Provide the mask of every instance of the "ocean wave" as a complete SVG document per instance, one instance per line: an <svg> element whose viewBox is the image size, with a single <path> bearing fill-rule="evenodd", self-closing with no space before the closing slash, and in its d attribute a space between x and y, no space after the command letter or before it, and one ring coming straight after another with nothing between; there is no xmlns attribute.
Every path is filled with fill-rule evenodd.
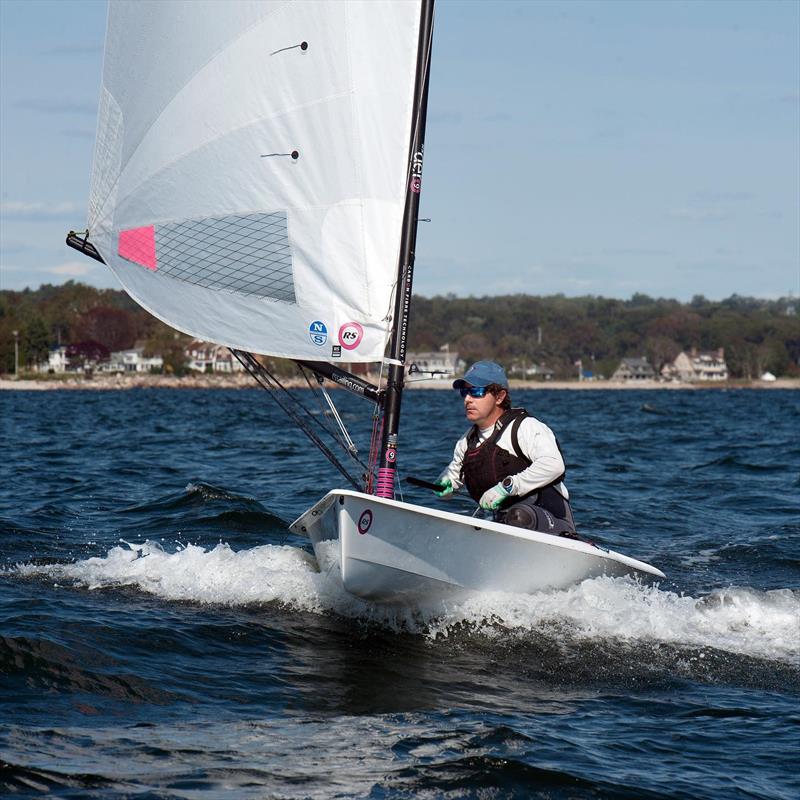
<svg viewBox="0 0 800 800"><path fill-rule="evenodd" d="M113 781L107 779L100 775L85 773L74 774L54 770L33 768L8 762L0 759L0 790L5 790L10 794L30 796L41 796L51 793L59 793L66 789L90 790L109 789L114 785Z"/></svg>
<svg viewBox="0 0 800 800"><path fill-rule="evenodd" d="M33 688L51 693L68 691L80 693L86 696L93 695L139 703L162 704L175 700L177 695L161 688L141 676L120 671L111 657L97 650L79 652L72 648L42 637L18 636L0 636L0 674L11 680L17 680L29 690Z"/></svg>
<svg viewBox="0 0 800 800"><path fill-rule="evenodd" d="M265 545L238 551L223 543L209 549L190 544L169 552L158 543L149 541L139 544L123 542L104 555L66 564L19 564L7 570L22 577L41 578L92 590L131 587L166 600L230 606L277 603L311 613L329 613L425 635L432 639L445 638L470 626L493 636L503 632L565 634L572 640L611 640L626 645L647 641L685 647L708 648L764 659L793 662L800 658L800 636L796 622L800 613L800 593L789 589L763 591L746 587L723 587L699 598L644 585L627 578L594 578L566 590L531 594L477 593L465 599L412 610L383 606L358 599L344 591L338 569L338 548L332 543L325 553L321 571L312 555L294 546Z"/></svg>
<svg viewBox="0 0 800 800"><path fill-rule="evenodd" d="M758 464L741 459L729 453L725 455L707 462L702 463L691 466L690 470L694 471L703 470L713 467L723 467L727 470L738 473L742 472L765 473L778 473L785 472L788 468L788 464L780 463Z"/></svg>
<svg viewBox="0 0 800 800"><path fill-rule="evenodd" d="M142 512L167 511L175 509L190 508L203 505L215 501L232 501L240 504L247 508L261 508L260 504L253 498L231 492L207 483L199 482L189 482L182 492L175 492L161 498L130 506L120 510L127 512Z"/></svg>

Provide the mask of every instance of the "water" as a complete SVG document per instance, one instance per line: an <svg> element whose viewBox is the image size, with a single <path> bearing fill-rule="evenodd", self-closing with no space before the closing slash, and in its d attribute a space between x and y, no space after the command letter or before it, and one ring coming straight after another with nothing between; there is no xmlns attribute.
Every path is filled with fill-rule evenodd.
<svg viewBox="0 0 800 800"><path fill-rule="evenodd" d="M305 542L287 533L286 525L338 481L335 473L280 416L262 391L137 390L128 392L5 392L0 397L3 440L0 522L3 550L0 617L0 791L18 796L176 798L472 797L479 798L793 798L800 794L795 762L800 748L800 473L800 395L789 391L519 392L514 398L557 430L567 457L576 518L587 536L662 568L669 578L656 587L600 578L564 591L528 596L489 594L445 607L395 612L348 597L332 574L317 573ZM408 474L434 479L465 426L450 392L409 392L404 400L402 463ZM355 426L368 405L338 392L347 422ZM406 499L434 503L424 490L408 490Z"/></svg>

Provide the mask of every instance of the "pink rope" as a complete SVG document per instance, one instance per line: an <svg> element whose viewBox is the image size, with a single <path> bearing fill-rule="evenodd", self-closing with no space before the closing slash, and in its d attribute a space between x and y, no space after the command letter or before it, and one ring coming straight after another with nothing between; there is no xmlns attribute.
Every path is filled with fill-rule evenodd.
<svg viewBox="0 0 800 800"><path fill-rule="evenodd" d="M395 469L384 467L378 470L377 483L375 494L376 496L388 499L394 499L394 477Z"/></svg>

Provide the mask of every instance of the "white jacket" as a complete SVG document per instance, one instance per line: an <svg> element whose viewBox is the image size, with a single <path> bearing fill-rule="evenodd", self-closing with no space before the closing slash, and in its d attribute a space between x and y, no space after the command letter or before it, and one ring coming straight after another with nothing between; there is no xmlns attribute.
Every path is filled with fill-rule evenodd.
<svg viewBox="0 0 800 800"><path fill-rule="evenodd" d="M512 496L522 496L554 481L565 472L565 465L557 445L555 436L549 427L534 417L528 416L521 421L518 430L518 441L521 452L532 462L530 466L512 476ZM459 490L464 484L461 478L461 470L464 457L467 450L467 438L472 430L471 426L456 443L453 459L438 479L440 483L449 478L455 491ZM496 445L515 455L511 434L513 424L508 424L502 432ZM495 426L479 430L479 441L482 443L492 435ZM567 501L569 494L563 482L554 486Z"/></svg>

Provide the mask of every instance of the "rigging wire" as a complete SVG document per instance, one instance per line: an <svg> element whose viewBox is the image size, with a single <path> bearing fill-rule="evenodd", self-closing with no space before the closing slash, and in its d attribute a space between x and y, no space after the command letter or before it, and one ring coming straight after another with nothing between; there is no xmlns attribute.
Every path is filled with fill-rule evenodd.
<svg viewBox="0 0 800 800"><path fill-rule="evenodd" d="M332 399L324 386L320 385L319 389L324 397L334 418L338 424L343 437L343 443L347 452L357 459L358 449L349 434L344 424Z"/></svg>
<svg viewBox="0 0 800 800"><path fill-rule="evenodd" d="M298 369L305 379L308 386L315 398L322 414L323 421L328 411L320 400L320 393L324 398L330 411L339 426L339 433L331 426L323 425L324 428L337 442L365 471L367 467L358 457L359 451L349 434L332 399L322 383L323 378L317 374L316 378L318 383L316 387L309 377L306 370L302 365L298 364Z"/></svg>
<svg viewBox="0 0 800 800"><path fill-rule="evenodd" d="M270 392L270 396L320 450L337 470L343 475L356 491L360 491L360 486L336 456L295 408L300 407L309 418L315 419L301 402L290 394L288 390L273 374L250 353L230 348L232 353L247 371L262 387ZM323 429L330 433L326 427L322 424Z"/></svg>

